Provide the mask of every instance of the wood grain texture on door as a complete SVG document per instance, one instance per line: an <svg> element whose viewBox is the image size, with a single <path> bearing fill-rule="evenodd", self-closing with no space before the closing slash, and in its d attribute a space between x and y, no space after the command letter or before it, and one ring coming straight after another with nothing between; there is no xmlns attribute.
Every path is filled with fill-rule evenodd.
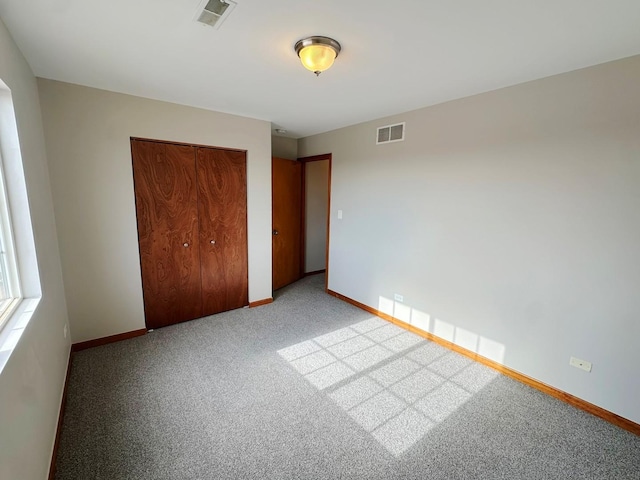
<svg viewBox="0 0 640 480"><path fill-rule="evenodd" d="M302 275L301 261L302 249L302 231L301 227L302 211L302 166L301 162L272 157L272 231L273 290L278 289L300 279Z"/></svg>
<svg viewBox="0 0 640 480"><path fill-rule="evenodd" d="M197 152L198 206L200 225L200 249L203 315L208 315L248 305L247 191L246 168L246 152L198 147Z"/></svg>
<svg viewBox="0 0 640 480"><path fill-rule="evenodd" d="M132 152L136 207L146 324L147 328L156 328L202 316L202 302L200 272L197 199L196 159L194 147L137 140L132 140Z"/></svg>

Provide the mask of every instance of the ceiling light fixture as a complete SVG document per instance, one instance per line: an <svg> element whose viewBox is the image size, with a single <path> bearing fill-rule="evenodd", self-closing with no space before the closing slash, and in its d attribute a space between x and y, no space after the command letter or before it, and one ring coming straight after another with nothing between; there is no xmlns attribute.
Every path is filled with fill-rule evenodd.
<svg viewBox="0 0 640 480"><path fill-rule="evenodd" d="M320 36L312 36L299 40L295 45L295 50L301 61L304 67L313 72L317 75L331 67L341 50L341 45L335 40L328 37Z"/></svg>

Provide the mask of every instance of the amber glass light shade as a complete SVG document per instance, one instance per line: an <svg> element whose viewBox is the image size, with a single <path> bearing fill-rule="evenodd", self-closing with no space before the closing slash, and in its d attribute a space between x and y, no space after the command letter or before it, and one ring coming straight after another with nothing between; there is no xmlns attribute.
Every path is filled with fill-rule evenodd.
<svg viewBox="0 0 640 480"><path fill-rule="evenodd" d="M318 75L332 66L341 49L340 44L336 41L327 37L314 36L306 38L299 41L295 44L295 49L304 67Z"/></svg>

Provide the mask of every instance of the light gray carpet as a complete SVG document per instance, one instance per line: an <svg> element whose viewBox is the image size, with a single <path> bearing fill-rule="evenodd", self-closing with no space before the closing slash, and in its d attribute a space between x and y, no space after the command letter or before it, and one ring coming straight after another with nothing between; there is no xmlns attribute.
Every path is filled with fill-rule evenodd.
<svg viewBox="0 0 640 480"><path fill-rule="evenodd" d="M339 479L640 479L640 438L385 322L323 293L323 276L311 276L277 292L274 304L252 309L242 309L162 329L139 338L79 352L74 357L57 465L57 479Z"/></svg>

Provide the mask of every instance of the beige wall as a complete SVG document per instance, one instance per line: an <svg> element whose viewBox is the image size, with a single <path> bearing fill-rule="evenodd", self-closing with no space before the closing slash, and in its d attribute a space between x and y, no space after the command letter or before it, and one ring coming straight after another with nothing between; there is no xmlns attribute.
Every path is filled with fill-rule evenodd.
<svg viewBox="0 0 640 480"><path fill-rule="evenodd" d="M36 80L4 25L0 21L0 79L11 89L23 163L8 165L6 156L7 138L2 139L3 158L15 233L15 240L22 277L23 294L43 297L0 373L0 479L41 480L47 478L70 347L69 338L65 339L63 333L67 318L51 193ZM9 327L18 332L18 325L10 320Z"/></svg>
<svg viewBox="0 0 640 480"><path fill-rule="evenodd" d="M328 185L329 179L329 160L307 162L305 166L305 234L305 264L304 269L305 273L323 270L326 266L326 246L328 197L329 189Z"/></svg>
<svg viewBox="0 0 640 480"><path fill-rule="evenodd" d="M640 164L640 56L617 61L306 138L299 141L299 156L333 152L329 288L370 306L386 311L530 376L640 423L640 349L637 342L640 337ZM406 141L375 146L375 127L406 121ZM591 374L568 366L571 355L594 363ZM404 295L404 303L393 303L395 293ZM344 210L343 221L336 218L337 209Z"/></svg>
<svg viewBox="0 0 640 480"><path fill-rule="evenodd" d="M286 159L295 160L298 158L297 151L297 139L273 135L272 138L272 156Z"/></svg>
<svg viewBox="0 0 640 480"><path fill-rule="evenodd" d="M247 150L249 277L249 300L255 301L271 297L271 212L270 123L261 121L47 80L39 79L39 85L55 209L58 223L60 247L73 341L77 342L144 328L144 319L130 148L130 137L138 137L243 149Z"/></svg>

